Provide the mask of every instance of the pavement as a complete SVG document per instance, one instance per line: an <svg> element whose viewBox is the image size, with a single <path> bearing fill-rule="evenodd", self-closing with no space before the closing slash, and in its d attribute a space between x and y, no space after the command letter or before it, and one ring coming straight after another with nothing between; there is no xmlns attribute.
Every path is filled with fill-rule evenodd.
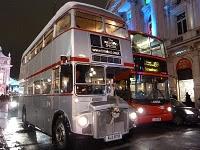
<svg viewBox="0 0 200 150"><path fill-rule="evenodd" d="M79 148L78 150L138 150L170 150L168 149L175 150L200 150L200 141L199 143L200 135L200 124L192 126L184 126L176 127L175 125L162 123L159 123L154 125L140 126L133 130L133 135L127 139L127 138L123 140L115 141L108 143L104 143L101 141L89 140L91 141L84 141L84 143L81 143L81 149ZM22 125L21 118L17 118L17 113L14 111L11 112L8 108L9 105L6 103L0 103L0 150L56 150L53 146L51 141L51 137L48 136L38 131L34 132L30 130L24 129Z"/></svg>
<svg viewBox="0 0 200 150"><path fill-rule="evenodd" d="M8 114L8 103L6 102L0 102L0 150L7 150L8 148L7 147L7 143L6 145L5 139L3 135L4 120L7 118Z"/></svg>

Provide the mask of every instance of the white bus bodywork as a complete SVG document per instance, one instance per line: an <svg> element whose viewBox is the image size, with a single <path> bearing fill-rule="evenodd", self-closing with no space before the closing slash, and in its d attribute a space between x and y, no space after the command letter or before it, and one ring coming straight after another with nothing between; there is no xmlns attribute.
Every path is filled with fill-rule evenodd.
<svg viewBox="0 0 200 150"><path fill-rule="evenodd" d="M117 69L121 70L125 69L132 68L133 62L132 53L130 49L130 40L127 38L110 35L103 32L93 32L78 28L75 23L75 14L77 10L101 15L112 19L113 20L119 20L122 22L121 18L102 9L81 3L73 2L69 2L61 8L41 32L23 54L20 72L21 86L23 93L19 99L22 116L23 121L38 127L44 132L50 135L53 135L53 129L59 116L65 117L69 128L70 132L83 135L89 135L96 139L104 138L106 141L115 140L111 135L119 134L119 139L123 135L129 132L129 129L132 128L134 123L133 110L129 109L127 103L117 96L109 96L110 94L107 89L108 81L107 73L117 72ZM93 66L100 70L103 70L102 77L96 77L94 82L90 81L87 86L91 86L94 90L89 94L77 94L78 86L76 82L76 67L89 67L90 71ZM92 52L91 35L99 37L101 42L103 37L112 45L113 40L119 41L120 49L117 53L117 55L113 55L114 49L110 55L109 48L100 53L101 49L100 47L97 52ZM60 86L56 92L55 85L61 85L61 71L71 67L72 73L72 92L62 92L64 91ZM56 36L55 30L56 28L56 21L67 12L70 15L71 19L70 27L64 32ZM39 52L33 49L39 40L42 39L42 45L45 41L43 36L49 28L53 28L53 38L51 42L43 47ZM45 86L50 86L50 91L46 93L41 92ZM59 78L57 81L55 76L57 68L59 71ZM79 124L87 120L86 127ZM99 92L98 94L94 94L95 87ZM111 63L105 62L105 58L111 61ZM114 80L109 77L109 83ZM63 56L66 61L61 60ZM99 61L95 59L99 57ZM82 115L86 118L81 118ZM29 54L31 58L29 61Z"/></svg>

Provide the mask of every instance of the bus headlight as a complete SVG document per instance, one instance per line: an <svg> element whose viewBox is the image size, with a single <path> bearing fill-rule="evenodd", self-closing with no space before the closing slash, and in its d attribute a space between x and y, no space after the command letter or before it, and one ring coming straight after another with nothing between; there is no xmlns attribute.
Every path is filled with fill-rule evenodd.
<svg viewBox="0 0 200 150"><path fill-rule="evenodd" d="M135 121L137 117L137 114L134 112L130 112L129 114L129 118L131 121Z"/></svg>
<svg viewBox="0 0 200 150"><path fill-rule="evenodd" d="M85 128L89 125L89 122L87 117L85 116L80 116L77 121L80 127Z"/></svg>
<svg viewBox="0 0 200 150"><path fill-rule="evenodd" d="M144 111L145 110L141 107L140 106L137 110L141 115Z"/></svg>
<svg viewBox="0 0 200 150"><path fill-rule="evenodd" d="M12 108L13 108L17 107L18 103L15 101L14 101L10 102L11 109Z"/></svg>
<svg viewBox="0 0 200 150"><path fill-rule="evenodd" d="M167 107L167 111L170 112L172 111L172 108L171 107Z"/></svg>

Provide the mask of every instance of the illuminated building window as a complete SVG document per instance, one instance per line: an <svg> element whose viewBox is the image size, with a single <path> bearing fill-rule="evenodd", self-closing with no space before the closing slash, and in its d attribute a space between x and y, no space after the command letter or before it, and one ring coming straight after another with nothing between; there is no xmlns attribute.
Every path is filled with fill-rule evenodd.
<svg viewBox="0 0 200 150"><path fill-rule="evenodd" d="M180 14L177 16L177 25L178 35L182 34L187 32L187 24L186 19L185 12Z"/></svg>

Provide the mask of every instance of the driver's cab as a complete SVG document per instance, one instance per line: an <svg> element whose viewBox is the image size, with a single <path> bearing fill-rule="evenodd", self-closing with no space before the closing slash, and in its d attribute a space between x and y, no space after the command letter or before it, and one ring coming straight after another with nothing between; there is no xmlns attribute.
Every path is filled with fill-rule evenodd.
<svg viewBox="0 0 200 150"><path fill-rule="evenodd" d="M131 73L132 70L127 68L113 67L107 67L106 70L107 75L106 73L107 81L106 79L107 87L107 94L111 96L118 96L125 100L126 100L130 99L131 95L130 90L130 81L129 77Z"/></svg>

